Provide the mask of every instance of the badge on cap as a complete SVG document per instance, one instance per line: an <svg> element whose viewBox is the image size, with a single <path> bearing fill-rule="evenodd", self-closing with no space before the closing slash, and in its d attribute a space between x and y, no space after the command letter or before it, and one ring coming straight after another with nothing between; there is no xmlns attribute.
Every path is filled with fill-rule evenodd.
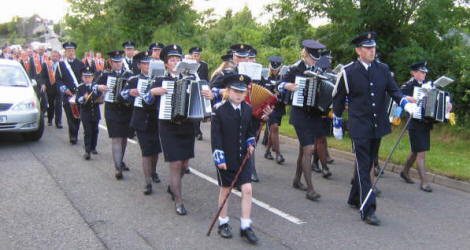
<svg viewBox="0 0 470 250"><path fill-rule="evenodd" d="M244 45L242 43L240 46L240 49L244 49Z"/></svg>
<svg viewBox="0 0 470 250"><path fill-rule="evenodd" d="M368 33L367 38L370 39L371 37L371 33Z"/></svg>
<svg viewBox="0 0 470 250"><path fill-rule="evenodd" d="M173 47L174 50L177 50L177 46L175 44Z"/></svg>
<svg viewBox="0 0 470 250"><path fill-rule="evenodd" d="M88 67L85 69L88 71L91 69Z"/></svg>
<svg viewBox="0 0 470 250"><path fill-rule="evenodd" d="M244 81L244 78L242 74L239 78L240 81Z"/></svg>
<svg viewBox="0 0 470 250"><path fill-rule="evenodd" d="M148 51L146 51L145 54L145 56L148 56Z"/></svg>
<svg viewBox="0 0 470 250"><path fill-rule="evenodd" d="M114 54L119 55L119 51L115 51L117 52Z"/></svg>

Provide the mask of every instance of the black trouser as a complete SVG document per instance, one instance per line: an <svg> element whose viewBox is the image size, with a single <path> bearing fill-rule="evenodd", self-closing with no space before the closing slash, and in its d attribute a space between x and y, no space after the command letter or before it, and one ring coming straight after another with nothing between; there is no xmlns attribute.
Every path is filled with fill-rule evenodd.
<svg viewBox="0 0 470 250"><path fill-rule="evenodd" d="M68 96L64 96L64 98L63 105L67 120L69 131L69 139L72 140L77 140L78 136L78 133L80 125L80 119L76 119L73 115L71 108L71 107L67 98L68 98Z"/></svg>
<svg viewBox="0 0 470 250"><path fill-rule="evenodd" d="M92 152L91 151L96 149L98 136L99 130L98 126L99 122L97 121L88 121L86 122L82 121L83 126L84 130L84 139L85 151L88 153Z"/></svg>
<svg viewBox="0 0 470 250"><path fill-rule="evenodd" d="M357 173L354 177L348 201L349 204L354 205L361 206L363 202L372 186L370 176L370 172L372 165L374 159L379 146L380 146L380 138L369 139L365 138L352 138L354 150L356 158L357 166ZM361 213L361 217L364 219L368 215L375 212L376 208L376 200L373 191L364 207Z"/></svg>
<svg viewBox="0 0 470 250"><path fill-rule="evenodd" d="M57 95L57 91L51 91L47 92L48 105L47 112L48 121L50 124L55 117L55 123L56 125L61 124L62 112L62 96L58 94Z"/></svg>
<svg viewBox="0 0 470 250"><path fill-rule="evenodd" d="M193 123L194 131L196 136L203 133L202 132L200 129L200 121L194 121Z"/></svg>

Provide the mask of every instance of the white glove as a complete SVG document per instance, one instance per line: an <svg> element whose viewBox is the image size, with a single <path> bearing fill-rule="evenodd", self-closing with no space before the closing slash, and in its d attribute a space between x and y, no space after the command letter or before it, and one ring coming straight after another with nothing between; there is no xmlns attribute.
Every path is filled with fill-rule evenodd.
<svg viewBox="0 0 470 250"><path fill-rule="evenodd" d="M333 133L334 137L338 140L342 140L343 138L343 131L341 127L337 128L333 128Z"/></svg>
<svg viewBox="0 0 470 250"><path fill-rule="evenodd" d="M409 103L405 104L404 108L406 112L407 112L411 115L415 114L416 113L420 112L420 108L418 107L416 103Z"/></svg>
<svg viewBox="0 0 470 250"><path fill-rule="evenodd" d="M343 138L342 122L342 118L337 116L333 114L333 133L334 137L338 140L342 140Z"/></svg>

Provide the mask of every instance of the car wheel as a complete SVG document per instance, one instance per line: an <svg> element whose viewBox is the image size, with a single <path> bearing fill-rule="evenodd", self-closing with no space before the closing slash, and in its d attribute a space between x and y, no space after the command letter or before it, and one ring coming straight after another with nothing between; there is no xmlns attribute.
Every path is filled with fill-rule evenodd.
<svg viewBox="0 0 470 250"><path fill-rule="evenodd" d="M31 132L25 133L23 134L23 138L28 141L37 141L41 138L44 131L44 125L45 127L44 120L44 115L42 114L41 113L40 117L38 130Z"/></svg>

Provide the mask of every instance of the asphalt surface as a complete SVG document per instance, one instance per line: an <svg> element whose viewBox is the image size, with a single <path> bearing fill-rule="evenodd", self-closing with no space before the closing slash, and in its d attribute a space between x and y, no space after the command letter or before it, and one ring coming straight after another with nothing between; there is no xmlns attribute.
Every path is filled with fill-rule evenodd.
<svg viewBox="0 0 470 250"><path fill-rule="evenodd" d="M153 185L154 194L147 196L143 195L144 184L139 145L129 141L125 161L132 171L124 172L124 181L115 180L112 162L110 141L105 130L100 128L98 152L89 162L83 159L82 127L78 145L71 146L68 142L66 125L63 130L47 126L43 138L37 142L24 142L21 136L0 134L0 249L242 249L253 247L239 237L240 197L231 195L229 213L234 238L229 240L220 238L215 227L209 238L206 233L217 209L218 188L213 182L216 176L210 151L209 124L203 123L204 140L196 142L196 157L189 162L193 172L183 178L183 197L188 216L178 216L174 210L174 205L166 191L169 180L169 169L161 154L157 170L163 183ZM298 146L284 141L280 146L286 160L283 165L264 159L264 146L259 146L256 153L256 165L261 182L253 184L253 197L262 203L254 204L252 213L253 229L261 241L255 248L264 249L470 249L470 194L436 185L432 193L425 193L419 190L419 184L406 184L395 174L386 172L379 185L384 194L377 200L378 206L377 214L383 223L378 227L367 225L361 221L358 211L349 207L346 203L352 174L352 162L337 158L330 167L334 175L328 181L316 173L312 178L316 189L322 196L318 203L305 199L305 193L292 188Z"/></svg>

